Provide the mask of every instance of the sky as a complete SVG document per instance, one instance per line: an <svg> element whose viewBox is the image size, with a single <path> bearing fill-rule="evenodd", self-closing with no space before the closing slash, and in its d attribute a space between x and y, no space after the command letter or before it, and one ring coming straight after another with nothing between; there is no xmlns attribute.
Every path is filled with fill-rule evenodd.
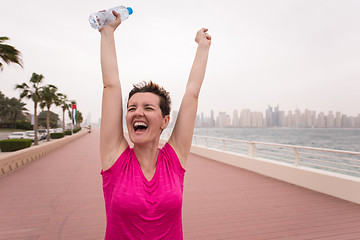
<svg viewBox="0 0 360 240"><path fill-rule="evenodd" d="M230 116L234 110L248 109L264 112L267 107L279 105L281 111L300 109L302 112L306 109L318 112L338 111L349 116L357 116L360 111L360 1L354 0L188 0L179 1L159 0L105 0L101 1L67 0L58 1L44 0L0 0L0 35L11 38L6 43L16 47L22 54L24 68L14 65L6 65L0 75L0 89L7 97L18 97L20 92L14 89L14 85L29 81L33 72L44 75L44 84L53 84L70 99L75 100L85 119L89 117L92 122L98 122L101 111L102 84L100 62L100 34L89 26L88 18L91 13L120 5L132 7L134 12L128 19L120 25L115 34L120 78L125 99L134 83L151 80L163 86L170 92L173 103L172 110L178 110L197 47L194 39L197 31L203 27L207 27L212 37L212 41L204 83L200 93L198 114L202 112L208 117L213 109L216 115L219 111L226 111ZM27 100L29 112L33 113L33 104ZM60 108L52 107L54 112L61 115Z"/></svg>

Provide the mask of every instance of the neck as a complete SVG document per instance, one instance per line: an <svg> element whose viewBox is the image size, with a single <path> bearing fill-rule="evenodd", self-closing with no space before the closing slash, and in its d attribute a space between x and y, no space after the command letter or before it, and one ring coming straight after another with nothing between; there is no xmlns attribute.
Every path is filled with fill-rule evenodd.
<svg viewBox="0 0 360 240"><path fill-rule="evenodd" d="M147 171L151 172L155 170L157 161L158 151L158 143L148 143L150 144L142 145L134 145L134 152L136 156L143 171Z"/></svg>

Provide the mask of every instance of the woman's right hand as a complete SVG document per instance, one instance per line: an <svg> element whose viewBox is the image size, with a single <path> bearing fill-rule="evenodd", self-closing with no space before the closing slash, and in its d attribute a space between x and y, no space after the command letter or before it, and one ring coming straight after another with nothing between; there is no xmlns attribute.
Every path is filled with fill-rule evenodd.
<svg viewBox="0 0 360 240"><path fill-rule="evenodd" d="M113 21L112 21L106 25L99 29L99 31L100 33L104 31L110 30L110 31L114 32L116 29L121 23L121 18L120 13L117 13L117 12L113 10L112 12L116 19Z"/></svg>

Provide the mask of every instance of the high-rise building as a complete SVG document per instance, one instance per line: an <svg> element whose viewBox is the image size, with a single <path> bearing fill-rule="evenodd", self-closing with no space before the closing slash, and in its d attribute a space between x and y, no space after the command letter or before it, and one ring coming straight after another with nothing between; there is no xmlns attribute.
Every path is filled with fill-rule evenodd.
<svg viewBox="0 0 360 240"><path fill-rule="evenodd" d="M278 105L274 108L274 112L272 108L273 107L268 106L268 109L266 111L266 121L267 127L280 127L281 125L281 113L279 109L279 105Z"/></svg>
<svg viewBox="0 0 360 240"><path fill-rule="evenodd" d="M231 126L231 120L230 116L225 113L227 112L219 112L217 120L217 126L220 127L226 127Z"/></svg>
<svg viewBox="0 0 360 240"><path fill-rule="evenodd" d="M215 126L215 117L214 112L215 111L211 110L211 117L210 115L211 121L210 126L213 127Z"/></svg>
<svg viewBox="0 0 360 240"><path fill-rule="evenodd" d="M240 126L243 127L250 127L251 125L251 118L250 109L243 109L240 114Z"/></svg>
<svg viewBox="0 0 360 240"><path fill-rule="evenodd" d="M326 127L331 128L333 128L335 125L335 119L334 115L332 111L329 111L327 117L327 122Z"/></svg>
<svg viewBox="0 0 360 240"><path fill-rule="evenodd" d="M273 127L273 112L272 107L268 106L268 109L266 109L266 126L269 127Z"/></svg>
<svg viewBox="0 0 360 240"><path fill-rule="evenodd" d="M337 128L341 128L342 127L341 122L341 113L340 112L336 112L335 119L335 127Z"/></svg>
<svg viewBox="0 0 360 240"><path fill-rule="evenodd" d="M294 121L294 126L297 127L302 127L301 118L301 113L299 109L298 108L295 110Z"/></svg>
<svg viewBox="0 0 360 240"><path fill-rule="evenodd" d="M310 127L315 127L316 125L316 111L312 111L311 115L312 121L312 126Z"/></svg>
<svg viewBox="0 0 360 240"><path fill-rule="evenodd" d="M304 113L304 126L306 127L310 127L314 126L312 114L310 110L306 109Z"/></svg>
<svg viewBox="0 0 360 240"><path fill-rule="evenodd" d="M233 111L232 126L239 126L239 120L238 111L236 110Z"/></svg>
<svg viewBox="0 0 360 240"><path fill-rule="evenodd" d="M274 127L280 127L281 125L281 113L279 109L279 105L277 105L274 109Z"/></svg>
<svg viewBox="0 0 360 240"><path fill-rule="evenodd" d="M261 128L265 127L264 124L264 120L263 113L259 112L251 112L251 127Z"/></svg>
<svg viewBox="0 0 360 240"><path fill-rule="evenodd" d="M294 128L295 126L294 116L291 110L289 111L288 112L286 119L286 126L290 128Z"/></svg>
<svg viewBox="0 0 360 240"><path fill-rule="evenodd" d="M320 112L318 116L317 127L323 128L326 127L326 121L325 116L323 112Z"/></svg>
<svg viewBox="0 0 360 240"><path fill-rule="evenodd" d="M281 122L280 120L281 124L281 127L287 127L287 121L285 113L285 111L281 111L280 114L281 118L280 116Z"/></svg>

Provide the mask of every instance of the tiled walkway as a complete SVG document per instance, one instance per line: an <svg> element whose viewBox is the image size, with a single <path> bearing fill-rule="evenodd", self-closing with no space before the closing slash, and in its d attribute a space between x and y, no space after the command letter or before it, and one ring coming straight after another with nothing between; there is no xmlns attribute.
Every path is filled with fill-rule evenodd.
<svg viewBox="0 0 360 240"><path fill-rule="evenodd" d="M184 240L210 239L332 239L336 240L353 239L360 239L360 205L348 202L269 178L247 171L212 161L195 155L190 155L185 180L183 216ZM98 142L99 132L96 130L40 159L0 179L0 240L11 240L94 239L103 239L105 227L105 213L102 193Z"/></svg>

